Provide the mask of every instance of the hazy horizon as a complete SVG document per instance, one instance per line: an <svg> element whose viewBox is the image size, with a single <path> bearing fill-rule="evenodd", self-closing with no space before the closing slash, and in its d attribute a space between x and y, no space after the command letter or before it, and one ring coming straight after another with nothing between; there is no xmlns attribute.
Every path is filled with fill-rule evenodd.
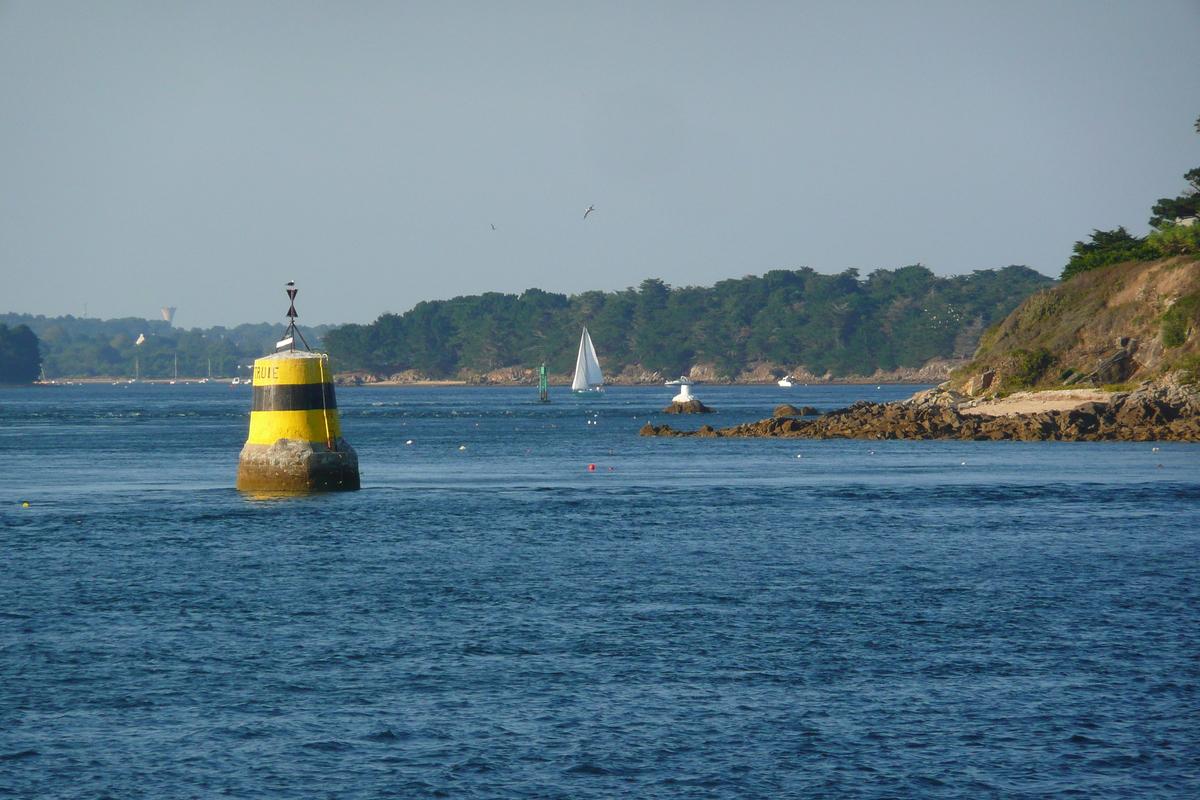
<svg viewBox="0 0 1200 800"><path fill-rule="evenodd" d="M158 318L159 306L176 305L177 328L281 321L287 307L282 282L295 279L302 324L368 323L385 311L404 312L418 302L488 292L619 290L653 276L680 287L805 266L823 273L897 268L921 262L941 276L1021 264L1057 277L1076 239L1121 225L1145 234L1152 203L1183 191L1182 173L1200 164L1195 86L1200 84L1200 2L1160 0L1135 5L1075 1L1052 4L996 3L978 7L948 2L744 5L720 4L305 4L0 3L0 261L5 289L0 311L35 315Z"/></svg>

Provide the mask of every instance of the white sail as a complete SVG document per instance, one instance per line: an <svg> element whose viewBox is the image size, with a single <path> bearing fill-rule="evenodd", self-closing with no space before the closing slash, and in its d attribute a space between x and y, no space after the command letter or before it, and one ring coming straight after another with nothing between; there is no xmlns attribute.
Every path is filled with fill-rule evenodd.
<svg viewBox="0 0 1200 800"><path fill-rule="evenodd" d="M582 334L572 386L572 390L576 392L594 390L603 385L603 378L597 356L588 331L585 327Z"/></svg>

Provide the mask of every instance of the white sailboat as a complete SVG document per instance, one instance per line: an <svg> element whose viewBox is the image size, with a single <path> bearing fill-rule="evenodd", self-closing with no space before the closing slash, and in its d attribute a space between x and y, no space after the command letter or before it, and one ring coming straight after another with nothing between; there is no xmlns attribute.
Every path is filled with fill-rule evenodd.
<svg viewBox="0 0 1200 800"><path fill-rule="evenodd" d="M603 393L603 378L600 365L590 336L585 326L582 333L575 372L571 387L574 394L598 394Z"/></svg>

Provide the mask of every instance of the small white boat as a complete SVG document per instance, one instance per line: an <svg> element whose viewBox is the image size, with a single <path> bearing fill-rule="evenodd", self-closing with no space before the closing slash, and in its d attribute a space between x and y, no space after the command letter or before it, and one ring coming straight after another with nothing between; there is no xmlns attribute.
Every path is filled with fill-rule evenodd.
<svg viewBox="0 0 1200 800"><path fill-rule="evenodd" d="M790 387L794 386L791 376L786 376L777 382L780 387L790 388Z"/></svg>
<svg viewBox="0 0 1200 800"><path fill-rule="evenodd" d="M597 355L586 327L584 327L581 337L576 366L571 388L574 394L580 395L603 394L603 378Z"/></svg>

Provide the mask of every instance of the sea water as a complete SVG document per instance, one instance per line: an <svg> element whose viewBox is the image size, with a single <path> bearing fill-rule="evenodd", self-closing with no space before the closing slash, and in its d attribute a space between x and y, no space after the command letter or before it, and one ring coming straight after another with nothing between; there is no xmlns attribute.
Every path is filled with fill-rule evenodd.
<svg viewBox="0 0 1200 800"><path fill-rule="evenodd" d="M0 797L594 798L1189 798L1200 796L1200 444L801 440L638 437L644 423L720 427L764 418L782 401L827 410L861 399L899 399L919 387L697 387L696 394L719 412L704 418L661 415L674 389L611 387L603 397L578 398L555 388L550 404L536 404L536 389L339 388L341 424L361 457L362 492L296 497L253 497L232 489L251 402L245 387L133 384L0 389Z"/></svg>

